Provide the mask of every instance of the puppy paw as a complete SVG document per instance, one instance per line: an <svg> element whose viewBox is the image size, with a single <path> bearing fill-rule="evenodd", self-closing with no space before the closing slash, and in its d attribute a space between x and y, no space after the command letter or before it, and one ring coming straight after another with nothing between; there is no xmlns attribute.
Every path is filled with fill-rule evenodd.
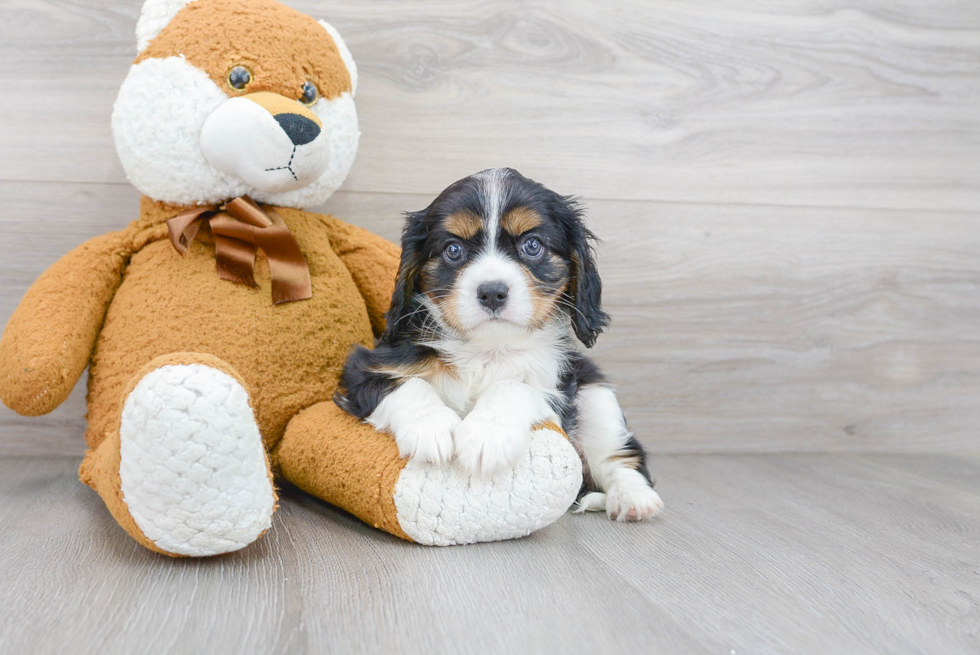
<svg viewBox="0 0 980 655"><path fill-rule="evenodd" d="M606 512L610 519L621 522L643 521L655 517L664 507L663 501L654 489L644 484L631 484L627 485L615 485L606 493Z"/></svg>
<svg viewBox="0 0 980 655"><path fill-rule="evenodd" d="M485 416L482 412L472 412L456 428L454 432L455 453L458 462L463 469L471 474L487 477L491 476L515 464L528 449L531 431L529 426Z"/></svg>
<svg viewBox="0 0 980 655"><path fill-rule="evenodd" d="M581 514L586 512L605 511L607 500L606 494L601 492L591 492L582 496L577 500L572 513L577 514Z"/></svg>
<svg viewBox="0 0 980 655"><path fill-rule="evenodd" d="M453 452L453 431L460 423L461 419L454 411L444 406L438 406L419 414L414 420L395 431L395 440L402 458L417 459L426 463L441 465L449 462Z"/></svg>

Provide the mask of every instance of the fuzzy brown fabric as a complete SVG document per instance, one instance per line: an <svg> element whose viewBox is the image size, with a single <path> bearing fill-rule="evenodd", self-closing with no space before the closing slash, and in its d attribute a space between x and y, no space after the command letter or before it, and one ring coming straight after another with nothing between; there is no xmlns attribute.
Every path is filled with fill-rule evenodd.
<svg viewBox="0 0 980 655"><path fill-rule="evenodd" d="M271 0L208 0L208 2L193 2L183 8L137 58L134 64L149 58L184 56L192 65L208 74L219 87L231 96L260 91L271 91L292 99L300 99L304 82L308 80L317 85L321 96L330 99L351 91L351 79L331 35L312 18ZM244 90L233 89L225 82L228 71L235 65L244 65L252 74L252 81ZM296 52L305 53L302 60L297 59Z"/></svg>
<svg viewBox="0 0 980 655"><path fill-rule="evenodd" d="M349 512L369 524L411 542L400 526L394 501L394 488L400 474L407 462L399 457L397 445L390 435L380 433L340 409L333 402L324 402L307 409L291 421L282 440L273 455L273 463L286 479L301 489Z"/></svg>
<svg viewBox="0 0 980 655"><path fill-rule="evenodd" d="M120 282L131 251L131 243L124 233L112 233L90 240L62 257L36 280L8 321L0 345L0 401L26 417L47 414L65 400L87 365L100 330L107 307Z"/></svg>
<svg viewBox="0 0 980 655"><path fill-rule="evenodd" d="M173 557L185 557L162 550L144 535L129 512L121 490L120 463L120 432L121 414L118 414L113 422L109 436L96 448L90 451L80 466L79 479L99 493L111 514L124 529L142 545L156 552ZM246 383L236 371L224 362L210 355L198 353L177 353L157 358L147 364L133 377L123 394L123 398L127 397L145 375L163 366L201 364L221 371L231 376L245 387ZM266 460L277 508L278 499L268 455Z"/></svg>
<svg viewBox="0 0 980 655"><path fill-rule="evenodd" d="M393 439L341 411L331 401L349 351L354 344L371 345L384 328L384 316L393 293L400 255L396 245L329 216L288 208L275 208L304 254L312 282L312 299L272 305L268 259L260 250L254 268L257 289L224 281L217 276L213 236L205 226L181 257L169 242L166 220L187 209L142 198L140 217L125 229L90 240L63 257L36 281L11 317L0 340L0 400L22 415L38 415L51 411L64 400L88 365L88 452L80 468L80 478L99 493L120 525L146 548L163 553L137 526L122 495L120 476L120 421L125 399L146 374L167 364L203 364L230 374L244 386L267 452L270 480L274 469L299 487L349 511L373 525L405 539L394 504L394 487L405 464ZM135 61L178 56L204 72L230 96L246 96L275 113L299 113L320 125L320 118L298 103L304 82L312 81L326 99L351 91L351 77L330 34L313 19L271 0L197 0L182 8ZM246 65L253 77L243 90L232 89L225 81L230 67Z"/></svg>
<svg viewBox="0 0 980 655"><path fill-rule="evenodd" d="M395 486L408 460L399 458L398 447L390 435L380 433L341 410L333 402L318 404L304 411L291 421L273 456L273 463L286 479L301 489L347 511L367 523L408 541L412 541L400 526L394 499ZM543 422L533 428L551 430L567 437L560 427L552 422Z"/></svg>
<svg viewBox="0 0 980 655"><path fill-rule="evenodd" d="M350 347L356 343L371 346L373 337L365 295L375 301L370 313L381 317L390 299L398 263L398 248L381 238L327 216L286 208L276 208L307 258L313 289L312 299L272 306L268 262L260 250L255 267L257 289L220 280L216 275L213 239L204 230L181 257L166 239L165 220L180 210L144 200L142 217L126 231L130 240L144 243L131 254L129 265L105 316L105 324L95 347L90 368L88 446L94 448L111 432L109 428L120 410L124 388L144 363L162 355L179 352L211 353L234 368L247 383L259 427L268 447L272 448L282 435L288 421L303 408L331 398ZM334 237L342 247L339 253L332 248Z"/></svg>
<svg viewBox="0 0 980 655"><path fill-rule="evenodd" d="M128 391L154 366L190 356L193 362L207 361L237 377L247 390L263 440L271 451L279 442L289 421L303 409L330 400L352 344L370 345L383 328L398 266L399 250L395 244L329 216L287 208L276 208L306 256L314 292L310 300L272 305L268 262L260 251L254 268L258 289L234 284L216 277L213 238L205 229L181 257L168 241L165 221L183 209L142 198L140 218L124 230L93 239L65 256L35 282L9 321L0 343L0 400L19 413L37 415L54 409L67 395L91 358L88 395L88 452L80 477L99 492L120 524L144 545L149 545L128 514L119 491L119 419ZM337 415L338 434L348 430L348 418Z"/></svg>

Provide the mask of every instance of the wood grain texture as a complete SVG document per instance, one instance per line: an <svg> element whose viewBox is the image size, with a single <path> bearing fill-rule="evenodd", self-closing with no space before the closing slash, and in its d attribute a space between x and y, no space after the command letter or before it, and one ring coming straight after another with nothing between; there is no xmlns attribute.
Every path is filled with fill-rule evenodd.
<svg viewBox="0 0 980 655"><path fill-rule="evenodd" d="M615 525L600 515L566 516L556 524L524 540L442 549L409 545L296 491L288 490L271 532L245 551L209 560L171 560L143 550L117 527L95 494L75 481L76 459L2 459L0 469L0 653L320 653L324 652L483 653L813 653L975 653L980 647L980 457L874 455L661 457L654 462L668 510L658 521L642 525Z"/></svg>
<svg viewBox="0 0 980 655"><path fill-rule="evenodd" d="M323 209L394 240L404 211L421 208L449 182L489 166L510 165L562 192L585 195L592 227L605 241L599 258L613 324L593 353L615 383L637 434L653 453L844 452L860 454L654 456L652 466L668 509L661 519L642 526L612 525L603 516L568 517L525 540L435 550L403 543L295 490L287 490L271 533L243 552L204 561L168 560L143 550L118 528L95 494L77 482L77 459L3 456L82 454L84 378L64 405L45 418L23 419L0 406L0 653L258 653L387 652L466 653L975 653L980 651L980 223L980 4L958 0L806 0L794 3L522 1L286 0L287 4L332 21L345 37L360 67L361 151L348 183ZM109 124L112 103L135 52L133 31L141 0L20 0L0 4L0 326L30 283L66 250L135 218L138 198L116 159Z"/></svg>
<svg viewBox="0 0 980 655"><path fill-rule="evenodd" d="M630 423L646 447L657 453L711 452L976 451L980 448L980 237L977 218L967 213L664 203L586 199L590 224L604 241L599 250L605 302L614 322L592 353L617 386ZM4 324L31 281L60 255L87 238L125 225L137 215L137 192L124 185L70 185L0 182L0 204L11 209L0 216L0 228L17 247L0 264L0 322ZM46 418L24 419L0 406L0 454L81 454L85 392L79 387L65 405ZM339 192L322 209L392 239L398 239L404 211L423 208L432 198L420 195Z"/></svg>
<svg viewBox="0 0 980 655"><path fill-rule="evenodd" d="M980 449L980 218L976 213L980 156L980 13L972 3L798 3L792 11L768 5L638 2L607 6L572 0L562 3L292 3L303 11L329 15L346 36L361 65L362 150L348 183L324 209L396 240L402 211L421 208L449 181L487 165L513 164L562 192L584 193L594 228L603 239L601 267L614 324L593 353L615 383L639 438L655 452L944 451ZM0 75L7 99L0 104L0 230L8 247L0 261L0 324L4 324L31 281L60 255L90 237L123 226L137 214L137 194L124 180L108 131L111 105L133 53L133 29L140 2L13 2L0 6ZM79 454L82 449L84 392L80 385L62 408L42 419L21 419L0 406L0 454Z"/></svg>
<svg viewBox="0 0 980 655"><path fill-rule="evenodd" d="M345 36L362 72L358 100L363 135L361 151L346 188L352 191L435 193L460 176L492 166L511 165L562 190L597 198L729 203L974 210L980 203L980 4L960 1L808 0L789 5L701 0L686 3L497 0L428 2L387 0L375 2L291 0L287 4L331 20ZM6 94L0 110L0 179L122 183L125 179L114 154L108 118L118 88L135 53L133 32L140 0L11 2L0 5L0 78Z"/></svg>
<svg viewBox="0 0 980 655"><path fill-rule="evenodd" d="M950 451L980 450L980 218L969 213L608 201L585 198L590 225L603 241L598 252L605 304L614 322L591 353L616 384L627 415L640 440L655 452ZM340 193L328 203L328 210L393 239L397 236L399 212L425 207L429 196Z"/></svg>

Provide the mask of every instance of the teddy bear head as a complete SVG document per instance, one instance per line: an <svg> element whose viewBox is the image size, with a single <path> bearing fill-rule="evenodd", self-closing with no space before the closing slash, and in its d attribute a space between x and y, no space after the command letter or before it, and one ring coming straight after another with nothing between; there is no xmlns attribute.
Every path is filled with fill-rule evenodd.
<svg viewBox="0 0 980 655"><path fill-rule="evenodd" d="M354 162L359 135L354 99L358 73L349 51L335 28L271 0L146 0L136 29L139 54L120 90L113 110L112 127L117 151L129 180L143 193L154 200L183 205L207 205L248 194L258 202L304 209L322 203L340 186Z"/></svg>

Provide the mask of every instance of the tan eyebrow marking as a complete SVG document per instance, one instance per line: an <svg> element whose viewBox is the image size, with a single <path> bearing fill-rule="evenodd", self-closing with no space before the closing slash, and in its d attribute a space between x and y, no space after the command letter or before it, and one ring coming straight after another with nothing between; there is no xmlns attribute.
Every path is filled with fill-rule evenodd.
<svg viewBox="0 0 980 655"><path fill-rule="evenodd" d="M450 214L444 221L444 229L464 240L472 239L482 229L482 221L479 216L469 211L463 211Z"/></svg>
<svg viewBox="0 0 980 655"><path fill-rule="evenodd" d="M513 236L517 236L533 229L541 225L543 220L539 213L527 207L518 207L507 212L502 218L501 224L504 229Z"/></svg>

